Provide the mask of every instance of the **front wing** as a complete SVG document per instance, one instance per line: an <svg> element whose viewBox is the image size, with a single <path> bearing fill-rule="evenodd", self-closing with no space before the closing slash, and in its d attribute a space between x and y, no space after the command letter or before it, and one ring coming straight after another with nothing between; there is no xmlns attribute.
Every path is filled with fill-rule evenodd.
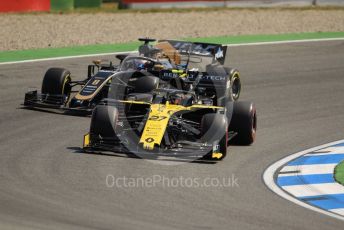
<svg viewBox="0 0 344 230"><path fill-rule="evenodd" d="M93 109L92 107L70 107L66 106L65 102L65 98L61 95L48 95L39 93L35 90L36 91L30 91L25 94L24 102L24 106L30 108L45 109L49 109L74 112L85 114L91 114Z"/></svg>
<svg viewBox="0 0 344 230"><path fill-rule="evenodd" d="M137 145L136 148L128 148L127 145L120 140L116 138L107 138L95 137L89 134L84 135L83 144L83 150L86 152L101 152L105 151L121 153L128 154L132 154L140 156L157 156L180 157L185 157L200 158L208 154L208 153L212 153L212 158L216 159L220 159L222 156L222 154L217 152L214 147L218 143L207 143L186 141L182 141L176 142L174 146L169 148L163 149L159 148L154 151L148 151L143 149L143 146ZM237 134L233 132L228 132L229 140L233 138Z"/></svg>

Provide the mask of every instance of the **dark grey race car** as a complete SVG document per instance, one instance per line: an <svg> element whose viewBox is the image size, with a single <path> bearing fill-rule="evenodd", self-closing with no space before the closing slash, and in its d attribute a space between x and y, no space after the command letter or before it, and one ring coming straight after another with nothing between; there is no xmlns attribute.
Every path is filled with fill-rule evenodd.
<svg viewBox="0 0 344 230"><path fill-rule="evenodd" d="M228 60L228 47L217 44L201 43L195 43L182 41L168 40L160 40L153 45L149 44L156 41L153 39L144 38L139 40L145 43L140 46L137 54L121 54L116 56L119 60L121 64L115 65L111 62L97 61L88 66L88 73L86 79L79 81L74 81L71 74L68 70L61 68L50 68L46 73L42 81L41 93L36 90L25 93L24 106L32 108L40 108L57 109L67 111L76 111L90 113L103 99L108 97L111 83L113 81L122 86L116 89L122 91L116 93L117 99L125 99L129 93L148 93L157 88L174 87L180 90L193 90L199 95L214 99L214 105L225 105L227 101L235 101L239 99L241 88L240 75L238 70L229 67Z"/></svg>

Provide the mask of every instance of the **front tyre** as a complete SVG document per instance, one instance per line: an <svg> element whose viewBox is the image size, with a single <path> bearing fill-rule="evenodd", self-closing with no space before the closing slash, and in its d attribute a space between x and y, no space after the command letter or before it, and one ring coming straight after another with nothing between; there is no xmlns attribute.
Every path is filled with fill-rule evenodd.
<svg viewBox="0 0 344 230"><path fill-rule="evenodd" d="M54 97L59 99L59 96L62 96L63 103L66 103L68 100L71 92L71 88L70 84L71 80L71 75L70 71L67 70L62 68L50 68L46 73L43 79L42 86L42 90L41 88L42 94L47 94L47 99L46 97L47 102L54 102Z"/></svg>
<svg viewBox="0 0 344 230"><path fill-rule="evenodd" d="M250 145L254 142L256 138L257 120L256 110L255 105L251 102L240 101L236 101L231 107L229 103L227 106L227 114L229 122L229 131L233 131L237 133L232 142L236 144L245 145Z"/></svg>
<svg viewBox="0 0 344 230"><path fill-rule="evenodd" d="M97 105L93 111L91 120L90 131L91 136L94 136L104 138L115 138L116 136L115 130L116 128L118 117L118 111L116 107L112 106L102 105Z"/></svg>
<svg viewBox="0 0 344 230"><path fill-rule="evenodd" d="M228 124L226 115L214 113L209 114L205 114L202 119L201 124L201 129L202 141L213 144L213 149L202 158L205 160L212 160L217 161L221 160L226 157L227 152L228 132Z"/></svg>

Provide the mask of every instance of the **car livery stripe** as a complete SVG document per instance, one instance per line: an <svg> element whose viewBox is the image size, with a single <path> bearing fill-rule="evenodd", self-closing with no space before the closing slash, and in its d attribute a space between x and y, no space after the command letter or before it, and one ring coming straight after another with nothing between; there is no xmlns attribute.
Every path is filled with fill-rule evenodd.
<svg viewBox="0 0 344 230"><path fill-rule="evenodd" d="M98 93L109 80L111 78L114 76L114 73L105 71L100 71L88 81L84 87L75 95L75 98L78 100L90 100L98 94Z"/></svg>
<svg viewBox="0 0 344 230"><path fill-rule="evenodd" d="M264 181L267 186L275 192L285 198L307 208L344 220L344 186L336 182L334 178L334 170L337 165L344 160L344 140L331 143L297 153L280 160L269 167L264 173Z"/></svg>

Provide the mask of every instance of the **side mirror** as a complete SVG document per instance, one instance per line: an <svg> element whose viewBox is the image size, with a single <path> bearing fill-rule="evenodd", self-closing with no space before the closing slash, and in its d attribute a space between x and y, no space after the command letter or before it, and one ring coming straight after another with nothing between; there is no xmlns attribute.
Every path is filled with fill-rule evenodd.
<svg viewBox="0 0 344 230"><path fill-rule="evenodd" d="M117 57L116 58L119 60L120 60L120 65L124 59L129 55L127 54L119 54L115 56Z"/></svg>
<svg viewBox="0 0 344 230"><path fill-rule="evenodd" d="M87 78L90 79L94 74L95 65L88 65L88 71Z"/></svg>

